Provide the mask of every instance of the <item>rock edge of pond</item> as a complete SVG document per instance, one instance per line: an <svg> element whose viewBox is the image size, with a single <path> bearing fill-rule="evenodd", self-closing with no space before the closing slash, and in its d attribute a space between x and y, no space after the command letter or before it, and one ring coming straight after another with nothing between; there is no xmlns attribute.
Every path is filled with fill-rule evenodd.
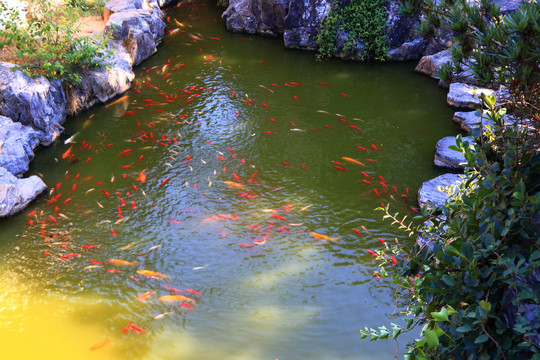
<svg viewBox="0 0 540 360"><path fill-rule="evenodd" d="M34 156L33 151L38 145L49 146L62 132L67 116L75 115L98 104L103 104L131 88L131 83L135 76L132 68L157 52L157 46L162 42L165 28L164 14L160 8L176 4L178 0L112 0L105 5L103 15L106 22L105 33L110 36L107 46L113 55L108 59L106 67L81 72L81 84L71 87L65 87L57 80L49 80L43 77L33 79L14 69L16 65L8 63L0 63L0 217L12 216L25 208L30 202L47 189L42 179L35 175L25 179L22 178Z"/></svg>

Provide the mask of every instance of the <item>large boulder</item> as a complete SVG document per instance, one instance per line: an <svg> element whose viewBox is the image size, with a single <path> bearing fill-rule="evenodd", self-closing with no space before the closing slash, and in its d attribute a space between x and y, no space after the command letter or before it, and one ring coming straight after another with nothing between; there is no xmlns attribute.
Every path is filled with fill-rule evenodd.
<svg viewBox="0 0 540 360"><path fill-rule="evenodd" d="M66 104L65 96L60 81L56 80L48 80L43 77L32 79L18 70L14 70L16 65L7 63L0 63L0 114L24 125L30 126L38 132L39 141L43 145L50 145L59 135L63 130L61 125L65 122L66 112L65 108Z"/></svg>
<svg viewBox="0 0 540 360"><path fill-rule="evenodd" d="M137 10L141 9L146 10L150 10L157 16L163 18L164 15L159 7L166 6L179 1L177 0L110 0L104 5L103 14L103 18L106 23L112 14L130 10Z"/></svg>
<svg viewBox="0 0 540 360"><path fill-rule="evenodd" d="M461 152L449 149L450 146L456 146L456 138L452 136L448 136L443 138L437 142L435 150L434 161L434 165L438 167L456 170L461 170L467 168L467 161L464 156ZM474 144L474 139L470 137L463 137L462 139L464 143L467 142L470 144Z"/></svg>
<svg viewBox="0 0 540 360"><path fill-rule="evenodd" d="M94 69L81 74L81 84L66 89L66 95L67 101L66 110L69 115L73 115L79 113L92 107L98 103L104 103L116 96L128 90L131 86L131 82L135 77L130 64L131 57L125 51L124 47L113 40L108 43L114 52L114 56L107 61L107 66L103 68Z"/></svg>
<svg viewBox="0 0 540 360"><path fill-rule="evenodd" d="M436 77L438 71L444 64L452 61L452 58L450 50L445 50L439 52L435 54L422 57L415 69L415 71L428 75L432 77Z"/></svg>
<svg viewBox="0 0 540 360"><path fill-rule="evenodd" d="M480 88L473 86L465 84L457 83L452 83L449 88L449 92L447 96L447 103L451 106L458 108L464 108L473 109L482 107L482 101L480 97L481 94L490 95L494 94L495 90L484 88Z"/></svg>
<svg viewBox="0 0 540 360"><path fill-rule="evenodd" d="M286 23L286 28L283 34L285 47L312 50L318 48L316 38L320 30L320 25L329 12L331 5L331 1L327 0L301 0L299 1L290 1L289 11L285 19Z"/></svg>
<svg viewBox="0 0 540 360"><path fill-rule="evenodd" d="M28 178L18 179L7 170L0 166L0 217L12 216L23 209L40 194L47 189L46 184L37 176L32 176Z"/></svg>
<svg viewBox="0 0 540 360"><path fill-rule="evenodd" d="M463 181L461 176L457 174L452 174L444 174L428 181L423 183L418 192L418 201L421 206L429 206L442 207L449 198L446 188L455 185L459 185Z"/></svg>
<svg viewBox="0 0 540 360"><path fill-rule="evenodd" d="M493 125L493 121L486 116L481 119L479 110L477 111L473 111L455 112L453 116L453 120L459 124L462 129L468 132L472 132L474 128L475 129L480 128L480 123L482 123L485 131L487 125L491 127Z"/></svg>
<svg viewBox="0 0 540 360"><path fill-rule="evenodd" d="M277 36L283 34L285 27L285 17L287 16L290 0L230 0L229 5L222 15L224 21L228 30L235 32L243 32L251 34L257 34L269 36Z"/></svg>
<svg viewBox="0 0 540 360"><path fill-rule="evenodd" d="M426 41L422 39L415 39L415 40L401 44L399 47L391 49L389 51L390 60L395 61L405 61L419 59L422 55L426 47Z"/></svg>
<svg viewBox="0 0 540 360"><path fill-rule="evenodd" d="M119 40L126 50L129 55L130 53L134 66L139 65L141 62L157 52L157 46L161 43L164 34L165 24L161 17L157 16L150 10L125 10L127 11L118 12L111 15L106 25L107 33L115 40Z"/></svg>
<svg viewBox="0 0 540 360"><path fill-rule="evenodd" d="M13 122L10 118L0 116L0 166L17 176L24 174L28 169L29 164L34 156L33 151L37 146L39 142L37 131L28 126Z"/></svg>

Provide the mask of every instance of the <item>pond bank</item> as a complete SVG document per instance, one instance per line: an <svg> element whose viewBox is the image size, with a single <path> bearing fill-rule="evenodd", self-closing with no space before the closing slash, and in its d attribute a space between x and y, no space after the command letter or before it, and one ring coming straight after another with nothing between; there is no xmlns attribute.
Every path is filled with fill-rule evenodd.
<svg viewBox="0 0 540 360"><path fill-rule="evenodd" d="M27 170L37 145L49 146L61 133L67 116L75 115L98 104L102 104L131 88L131 81L135 78L132 68L157 52L157 46L162 42L165 26L164 15L159 6L170 6L174 1L152 0L131 0L127 1L113 0L106 4L104 9L105 31L110 37L108 47L112 54L106 67L88 70L81 74L82 80L79 85L71 87L64 86L57 80L50 80L43 78L32 79L17 70L13 71L14 64L0 63L0 121L2 125L0 132L0 140L3 145L0 152L0 217L11 216L23 209L47 187L38 176L30 176L26 181L14 180L12 176L21 177ZM32 182L32 187L22 185Z"/></svg>

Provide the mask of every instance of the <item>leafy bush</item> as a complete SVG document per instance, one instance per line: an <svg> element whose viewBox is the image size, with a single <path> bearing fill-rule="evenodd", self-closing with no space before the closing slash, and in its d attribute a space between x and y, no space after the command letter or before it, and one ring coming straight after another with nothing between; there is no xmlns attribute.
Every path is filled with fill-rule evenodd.
<svg viewBox="0 0 540 360"><path fill-rule="evenodd" d="M361 330L362 337L372 340L395 337L422 324L421 337L409 345L408 359L540 359L538 324L540 320L538 279L540 275L540 232L532 223L540 214L539 88L540 50L540 10L538 2L524 5L517 13L496 17L496 9L489 1L483 0L477 8L463 1L439 1L437 6L431 1L406 0L404 4L406 11L423 9L425 19L420 27L427 35L452 34L456 38L452 65L439 75L453 77L466 67L481 78L504 85L508 92L504 99L498 99L511 113L497 103L494 96L484 97L480 125L473 133L475 144L464 143L458 135L456 150L463 152L470 169L465 171L465 181L452 193L451 200L439 209L422 208L422 219L429 219L429 226L420 234L429 245L406 246L396 241L395 245L387 245L376 253L380 266L380 275L389 277L396 286L399 300L405 303L405 327L393 324L390 332L386 327ZM418 234L417 228L389 212L388 208L379 208L389 218L411 233ZM490 119L493 125L487 126L486 119Z"/></svg>
<svg viewBox="0 0 540 360"><path fill-rule="evenodd" d="M78 9L83 12L86 12L92 14L98 15L103 13L104 5L106 4L107 0L69 0L69 5L74 8Z"/></svg>
<svg viewBox="0 0 540 360"><path fill-rule="evenodd" d="M346 35L343 45L342 52L355 52L360 46L364 46L360 53L361 61L367 61L371 60L382 61L388 58L388 48L385 31L386 25L386 13L384 0L351 0L348 4L344 6L338 1L333 3L328 15L322 22L320 31L317 37L317 41L319 48L317 57L319 60L333 56L338 51L336 44L340 32Z"/></svg>
<svg viewBox="0 0 540 360"><path fill-rule="evenodd" d="M52 3L46 0L38 0L27 14L27 22L26 26L18 21L18 13L9 9L0 0L0 9L5 15L0 21L0 26L5 28L0 39L0 50L6 46L15 46L17 50L16 55L26 63L18 68L31 77L44 76L48 78L59 79L69 85L77 85L81 79L77 72L84 69L103 66L105 60L110 53L106 51L106 40L105 36L95 37L78 37L77 35L80 24L78 17L79 13L75 8L67 6L57 7Z"/></svg>

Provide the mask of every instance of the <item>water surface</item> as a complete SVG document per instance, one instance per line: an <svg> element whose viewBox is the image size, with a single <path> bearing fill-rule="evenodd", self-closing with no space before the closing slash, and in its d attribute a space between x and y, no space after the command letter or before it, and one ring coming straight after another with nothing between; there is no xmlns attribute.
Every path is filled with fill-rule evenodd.
<svg viewBox="0 0 540 360"><path fill-rule="evenodd" d="M316 62L313 53L283 49L282 40L227 33L215 7L195 0L168 11L168 32L158 53L137 69L133 88L120 100L68 120L64 137L37 154L29 174L40 174L51 190L21 214L0 223L0 348L7 359L209 359L390 359L396 351L392 342L370 343L359 339L360 328L389 325L394 306L391 287L374 279L375 263L365 250L380 248L377 239L410 241L373 209L383 203L404 214L414 214L415 194L421 183L439 174L431 165L436 140L457 132L445 102L445 93L435 82L413 72L414 64L361 64L338 61ZM161 302L158 297L173 294L190 298L182 302ZM340 238L336 241L317 241L309 232ZM147 332L121 331L131 322ZM167 276L147 277L138 270L156 271ZM137 265L111 264L107 259L121 259ZM108 338L110 342L91 352L90 347ZM365 166L344 161L342 157L354 158ZM146 300L138 301L138 296L151 291Z"/></svg>

